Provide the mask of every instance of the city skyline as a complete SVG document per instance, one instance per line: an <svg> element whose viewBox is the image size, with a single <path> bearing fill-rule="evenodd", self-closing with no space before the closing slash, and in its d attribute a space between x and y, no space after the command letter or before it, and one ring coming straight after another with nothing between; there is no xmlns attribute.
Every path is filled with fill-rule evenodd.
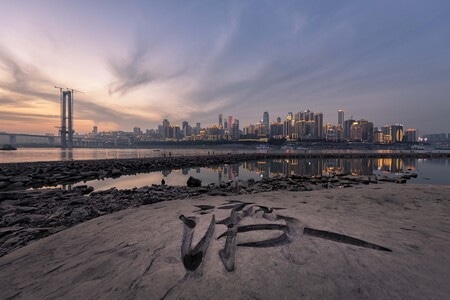
<svg viewBox="0 0 450 300"><path fill-rule="evenodd" d="M338 123L337 109L344 108L345 118L366 119L378 126L399 123L419 130L421 134L450 132L449 66L450 40L450 4L446 1L416 1L412 2L386 1L365 3L356 1L329 2L289 1L268 2L258 1L193 2L171 1L109 1L92 3L85 1L13 1L2 4L3 15L0 24L0 131L32 133L55 133L60 123L59 91L53 86L68 87L83 91L74 95L74 131L82 133L90 132L95 124L101 130L130 130L134 127L155 128L166 118L177 124L187 120L207 125L218 124L218 114L239 119L241 128L262 119L264 110L270 113L270 123L279 115L283 120L287 113L308 109L323 113L324 123Z"/></svg>

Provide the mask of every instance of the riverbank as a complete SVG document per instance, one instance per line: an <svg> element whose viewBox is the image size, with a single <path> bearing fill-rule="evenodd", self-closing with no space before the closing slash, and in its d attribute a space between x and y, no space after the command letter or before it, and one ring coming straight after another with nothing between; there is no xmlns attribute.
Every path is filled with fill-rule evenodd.
<svg viewBox="0 0 450 300"><path fill-rule="evenodd" d="M311 176L298 176L269 178L256 181L252 179L224 182L218 185L212 184L202 186L201 182L193 180L193 184L182 186L153 185L136 188L119 190L115 188L102 191L95 191L89 186L79 186L69 190L60 189L18 190L6 192L0 192L0 257L33 241L66 229L75 225L100 216L128 208L141 206L169 200L204 197L205 195L212 196L220 196L243 195L282 190L287 191L311 191L315 190L348 188L363 185L386 183L395 183L404 184L412 177L418 176L412 172L397 177L359 176L341 175Z"/></svg>
<svg viewBox="0 0 450 300"><path fill-rule="evenodd" d="M380 183L376 184L356 184L351 188L332 188L300 192L283 189L252 194L232 194L228 196L211 196L206 192L190 198L166 201L129 209L96 218L40 240L0 258L0 298L18 297L23 298L152 298L165 299L256 298L260 299L291 298L399 299L445 299L450 292L447 279L450 275L449 261L450 233L450 187L444 186ZM190 234L189 220L185 224L178 218L182 215L195 218L194 238L192 250L209 228L214 228L198 262L195 255L191 260L182 259L183 232ZM234 211L241 229L237 231L237 248L228 248L226 238L219 238L227 229L227 219ZM288 178L276 183L265 183L273 188L279 185L295 186ZM261 230L267 223L271 223L274 230ZM229 256L219 254L226 248L231 251ZM265 241L264 248L253 243ZM212 214L217 224L211 227ZM254 246L238 246L252 242ZM130 195L138 193L118 192Z"/></svg>
<svg viewBox="0 0 450 300"><path fill-rule="evenodd" d="M238 163L244 161L252 161L272 159L326 159L330 158L343 159L351 159L366 158L370 159L389 158L441 159L450 157L450 153L428 153L407 152L403 153L285 153L281 154L277 153L224 154L216 155L195 156L159 157L134 159L85 160L42 162L14 163L0 164L0 191L22 190L30 188L40 188L46 186L73 184L78 182L99 179L119 177L125 175L183 168L199 167Z"/></svg>

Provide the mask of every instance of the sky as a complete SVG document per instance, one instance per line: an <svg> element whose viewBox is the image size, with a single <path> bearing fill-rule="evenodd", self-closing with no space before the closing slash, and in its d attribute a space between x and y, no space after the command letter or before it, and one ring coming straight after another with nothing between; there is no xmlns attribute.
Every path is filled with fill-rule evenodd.
<svg viewBox="0 0 450 300"><path fill-rule="evenodd" d="M88 133L95 124L99 131L145 129L155 128L166 118L173 124L201 122L202 127L217 124L219 113L239 119L241 127L259 122L264 112L268 110L271 122L278 117L285 118L287 113L308 110L324 113L324 123L337 123L337 109L345 109L345 118L366 119L378 126L400 123L409 128L416 128L420 134L450 132L450 0L324 1L281 0L227 1L128 1L0 0L0 131L23 133L56 133L60 122L60 95L55 86L71 88L83 92L74 94L74 130L79 133Z"/></svg>

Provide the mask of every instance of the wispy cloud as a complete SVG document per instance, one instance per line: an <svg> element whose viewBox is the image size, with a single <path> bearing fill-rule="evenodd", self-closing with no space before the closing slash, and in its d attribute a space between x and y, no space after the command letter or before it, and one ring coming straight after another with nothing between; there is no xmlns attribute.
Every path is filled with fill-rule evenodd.
<svg viewBox="0 0 450 300"><path fill-rule="evenodd" d="M120 59L109 59L108 65L114 77L114 81L109 84L109 94L112 95L116 94L123 96L135 89L145 86L155 80L156 76L149 71L145 61L148 54L148 45L142 38L138 37L137 42L134 48L128 57Z"/></svg>

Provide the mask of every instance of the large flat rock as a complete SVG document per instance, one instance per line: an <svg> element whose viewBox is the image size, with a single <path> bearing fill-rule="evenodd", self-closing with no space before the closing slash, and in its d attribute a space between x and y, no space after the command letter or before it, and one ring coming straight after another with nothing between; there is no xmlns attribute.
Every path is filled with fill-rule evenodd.
<svg viewBox="0 0 450 300"><path fill-rule="evenodd" d="M169 201L122 211L94 219L35 242L0 258L0 298L52 299L56 298L101 299L294 299L365 299L445 299L450 293L450 192L447 186L383 184L356 188L303 192L276 192L228 197L208 197L196 199ZM226 237L216 239L228 229L225 224L212 224L212 239L205 245L201 256L195 248L210 227L212 216L217 221L225 220L232 213L233 200L255 203L242 205L233 214L241 216L234 236L237 244L250 243L246 246L226 247L234 253L234 268L228 271L218 253L226 246ZM184 259L190 269L197 263L196 270L187 270L182 259L183 236L188 237L190 232L194 232L190 256ZM192 230L179 219L180 215L196 218L196 225ZM391 252L362 243L361 240L390 249ZM247 226L257 224L274 224L274 231L265 226ZM196 207L202 205L215 206L210 209ZM276 207L272 212L264 207ZM230 224L230 238L233 228Z"/></svg>

